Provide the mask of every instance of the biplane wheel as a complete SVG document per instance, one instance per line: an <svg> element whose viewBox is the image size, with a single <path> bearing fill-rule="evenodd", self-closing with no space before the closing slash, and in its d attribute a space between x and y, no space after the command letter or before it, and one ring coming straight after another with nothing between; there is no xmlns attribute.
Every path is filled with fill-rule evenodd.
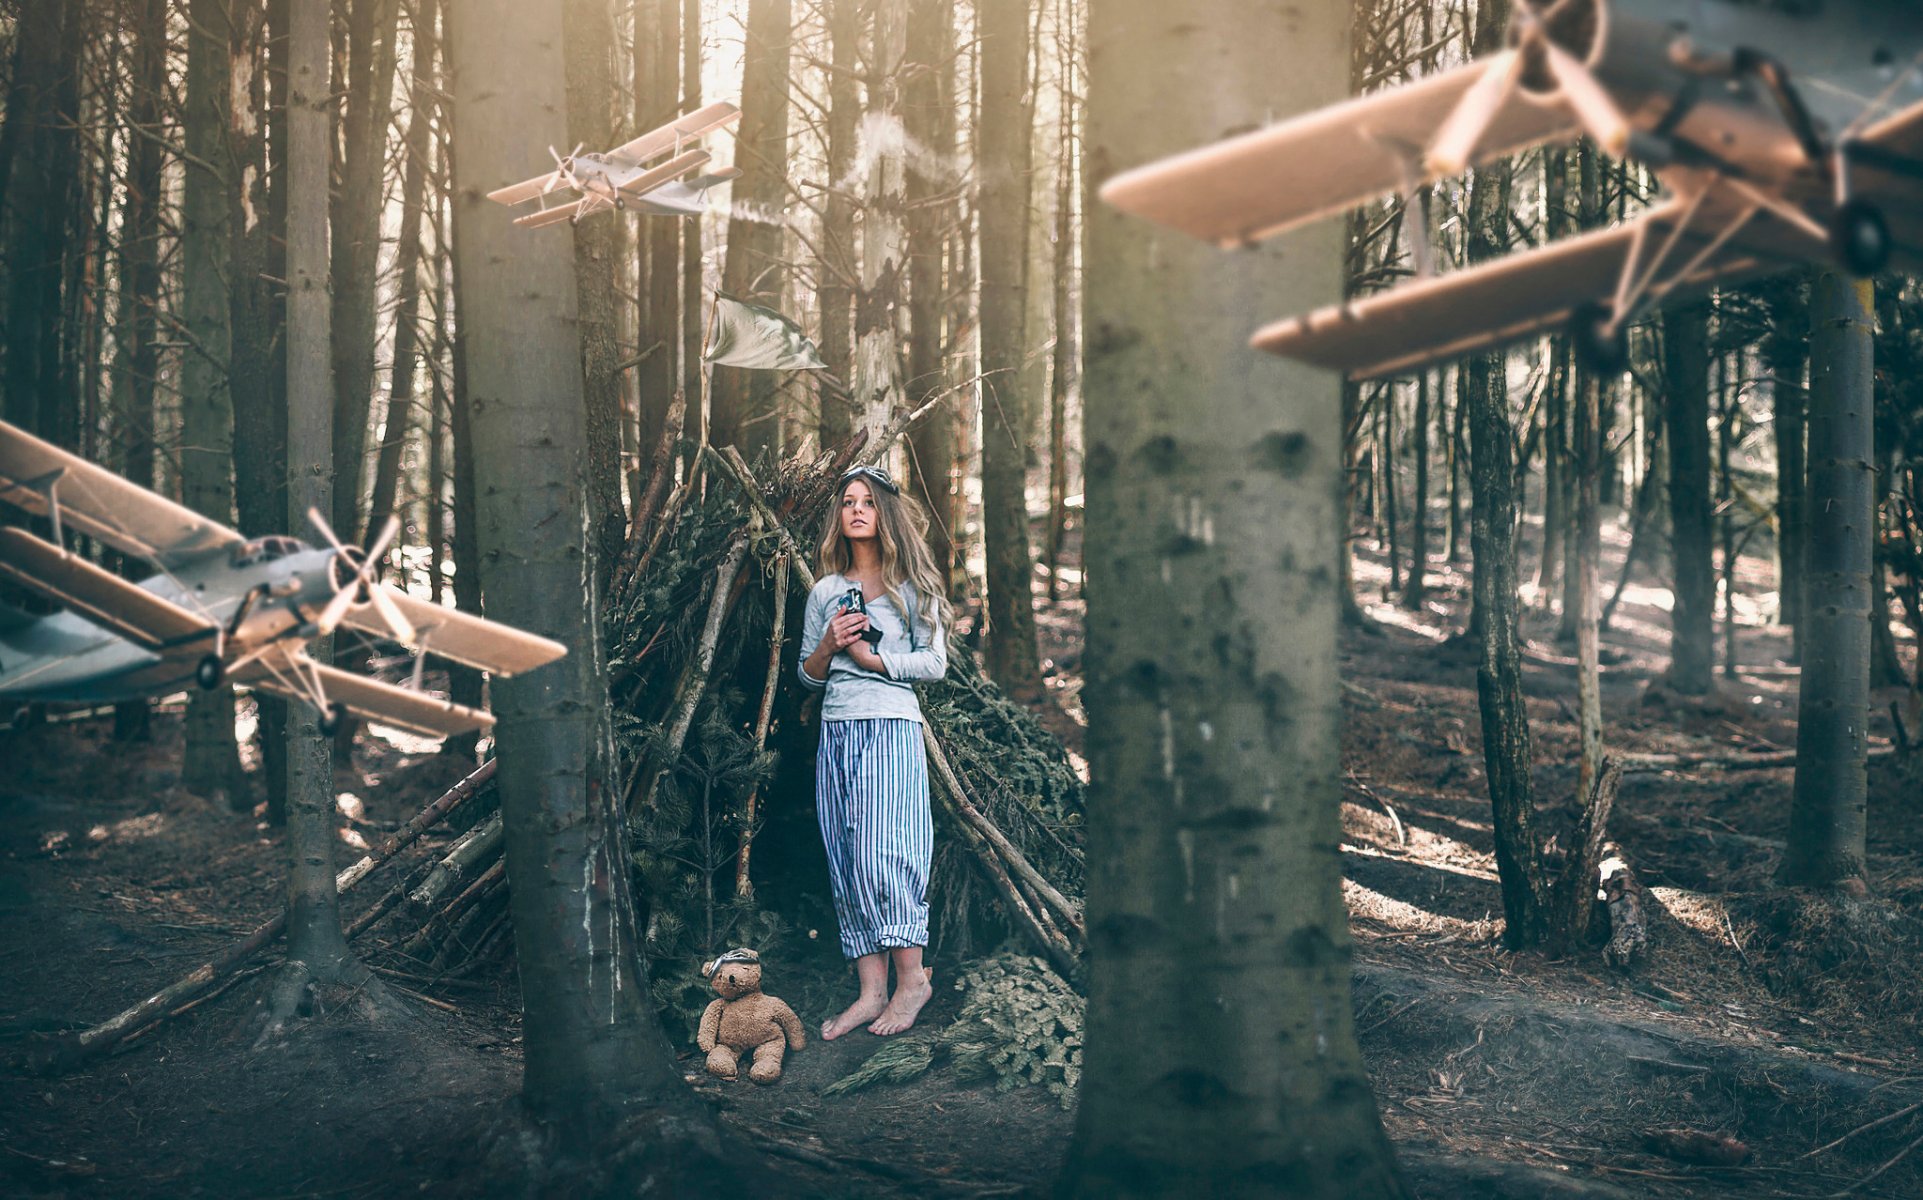
<svg viewBox="0 0 1923 1200"><path fill-rule="evenodd" d="M218 687L224 679L224 664L218 656L210 654L203 657L195 668L195 683L203 690L212 690Z"/></svg>
<svg viewBox="0 0 1923 1200"><path fill-rule="evenodd" d="M339 731L346 716L346 711L343 705L338 702L328 704L320 713L317 720L318 731L325 737L332 737Z"/></svg>
<svg viewBox="0 0 1923 1200"><path fill-rule="evenodd" d="M1863 200L1852 200L1841 206L1831 219L1829 230L1830 248L1840 265L1857 277L1869 277L1884 269L1890 258L1892 246L1887 224L1881 212L1875 205Z"/></svg>
<svg viewBox="0 0 1923 1200"><path fill-rule="evenodd" d="M1571 316L1568 331L1572 348L1578 363L1592 373L1605 376L1619 374L1627 368L1629 360L1626 325L1610 331L1612 317L1608 307L1594 302L1578 306Z"/></svg>

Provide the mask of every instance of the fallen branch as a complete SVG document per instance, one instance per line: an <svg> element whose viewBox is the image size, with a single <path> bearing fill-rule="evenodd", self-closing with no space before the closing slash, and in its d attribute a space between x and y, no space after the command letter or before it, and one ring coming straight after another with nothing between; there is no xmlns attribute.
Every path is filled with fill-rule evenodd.
<svg viewBox="0 0 1923 1200"><path fill-rule="evenodd" d="M1038 872L1021 852L1006 837L969 799L964 786L948 761L936 734L924 724L924 741L930 762L949 784L955 809L959 817L975 828L1004 861L1012 872L1021 879L1065 922L1074 929L1079 939L1086 939L1086 930L1081 912Z"/></svg>
<svg viewBox="0 0 1923 1200"><path fill-rule="evenodd" d="M73 1067L100 1054L126 1038L189 1004L201 993L219 983L276 938L286 926L285 910L172 984L105 1021L60 1041L53 1067ZM337 875L336 889L344 893L415 840L494 777L497 760L490 760L439 797L374 849Z"/></svg>
<svg viewBox="0 0 1923 1200"><path fill-rule="evenodd" d="M1661 753L1629 754L1622 756L1624 773L1636 774L1694 767L1718 767L1727 771L1772 769L1795 766L1796 751L1785 751L1768 754L1733 754L1725 751L1685 754L1665 754ZM1893 756L1898 748L1892 745L1873 747L1868 751L1868 758L1873 760Z"/></svg>

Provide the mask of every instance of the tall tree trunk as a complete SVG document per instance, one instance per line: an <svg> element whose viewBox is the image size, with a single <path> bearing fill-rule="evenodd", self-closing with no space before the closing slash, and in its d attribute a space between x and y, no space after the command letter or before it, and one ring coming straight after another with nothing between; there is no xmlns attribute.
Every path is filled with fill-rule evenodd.
<svg viewBox="0 0 1923 1200"><path fill-rule="evenodd" d="M166 84L166 0L141 0L131 16L133 53L129 118L136 132L128 144L129 176L122 208L119 276L121 288L112 390L112 421L117 453L109 460L120 473L138 485L151 488L154 483L154 394L159 362L157 343L157 308L160 301L159 246L163 184L160 133L161 100ZM144 698L115 706L115 740L146 736L150 704ZM123 572L145 574L147 569L127 562Z"/></svg>
<svg viewBox="0 0 1923 1200"><path fill-rule="evenodd" d="M868 111L864 116L859 157L864 168L860 270L855 319L854 410L858 427L874 438L905 400L901 361L906 242L906 156L897 133L902 128L902 69L906 52L905 5L876 3L872 8L868 85Z"/></svg>
<svg viewBox="0 0 1923 1200"><path fill-rule="evenodd" d="M1459 363L1454 371L1456 402L1450 409L1451 423L1445 436L1448 498L1448 513L1445 559L1448 564L1460 563L1464 541L1464 507L1462 503L1462 486L1466 456L1465 424L1467 384L1467 365Z"/></svg>
<svg viewBox="0 0 1923 1200"><path fill-rule="evenodd" d="M230 316L231 207L236 168L231 140L233 61L227 0L192 0L187 27L188 50L183 124L186 159L181 225L183 316L189 343L181 369L182 438L179 455L184 503L223 525L234 521L234 419L229 377L231 359ZM182 779L186 788L203 794L234 793L240 786L233 689L225 683L213 689L189 692Z"/></svg>
<svg viewBox="0 0 1923 1200"><path fill-rule="evenodd" d="M906 391L908 407L917 409L948 386L943 364L944 270L945 227L954 220L954 208L938 199L954 186L950 165L954 142L954 113L947 101L954 51L953 0L911 0L908 7L903 119L906 136L924 149L909 166L907 185L907 233L909 328ZM945 413L926 416L910 435L909 480L914 493L930 513L929 542L938 562L946 564L954 554L952 530L945 516L954 506L960 481L953 476L953 423ZM844 338L847 315L844 293L837 295ZM849 205L839 187L827 203ZM837 8L849 7L845 0L837 0ZM846 422L845 400L839 402Z"/></svg>
<svg viewBox="0 0 1923 1200"><path fill-rule="evenodd" d="M1073 289L1078 154L1076 128L1078 13L1075 0L1060 0L1057 9L1056 40L1058 55L1058 145L1054 207L1051 310L1054 327L1049 396L1048 507L1043 557L1047 567L1049 600L1059 600L1060 563L1067 518L1068 471L1067 452L1068 399L1076 384L1080 363L1080 330Z"/></svg>
<svg viewBox="0 0 1923 1200"><path fill-rule="evenodd" d="M604 588L625 540L627 523L620 484L621 382L616 367L620 360L616 265L624 259L625 213L584 221L573 227L573 254L577 292L577 315L586 409L589 520L598 537L597 586ZM614 26L609 0L567 0L564 10L568 144L605 148L615 144L612 102ZM675 219L654 219L673 232Z"/></svg>
<svg viewBox="0 0 1923 1200"><path fill-rule="evenodd" d="M1774 281L1767 289L1769 330L1761 346L1771 383L1774 440L1777 460L1777 577L1779 594L1778 621L1793 627L1801 625L1804 562L1806 465L1805 458L1806 391L1805 373L1809 352L1809 318L1802 277L1793 275ZM1802 644L1800 631L1795 644Z"/></svg>
<svg viewBox="0 0 1923 1200"><path fill-rule="evenodd" d="M1247 312L1297 310L1336 299L1341 289L1341 233L1323 224L1235 258L1163 233L1102 207L1087 219L1087 392L1087 532L1090 738L1089 1019L1081 1107L1060 1193L1074 1197L1399 1197L1405 1195L1353 1037L1349 945L1338 863L1337 630L1341 431L1335 377L1250 353L1244 341ZM1176 7L1151 0L1095 0L1089 22L1088 161L1103 173L1202 144L1266 111L1311 107L1346 95L1348 6L1331 0L1264 10L1219 0Z"/></svg>
<svg viewBox="0 0 1923 1200"><path fill-rule="evenodd" d="M1598 501L1602 435L1598 415L1604 382L1585 370L1577 376L1576 408L1572 431L1577 474L1575 526L1576 638L1578 669L1578 721L1580 745L1577 796L1589 798L1602 769L1603 725L1600 689L1599 600L1598 572L1601 554L1599 505Z"/></svg>
<svg viewBox="0 0 1923 1200"><path fill-rule="evenodd" d="M446 257L446 279L452 299L449 432L453 458L451 492L453 588L456 606L469 613L484 611L480 540L478 534L478 490L472 441L473 409L469 386L469 356L467 348L471 333L467 304L467 279L462 267L470 207L456 200L457 159L450 127L459 125L461 112L444 110L440 128L442 160L447 166L447 186L442 201L447 207L450 227L450 252ZM450 697L454 702L469 707L483 707L485 695L481 671L458 664L450 664ZM472 762L478 743L476 733L446 739L442 752ZM449 75L454 70L447 40L457 17L451 10L443 14L443 62Z"/></svg>
<svg viewBox="0 0 1923 1200"><path fill-rule="evenodd" d="M1872 285L1824 269L1811 285L1808 523L1796 763L1787 847L1778 877L1785 883L1861 891L1864 887L1867 786L1870 585L1873 529L1873 420Z"/></svg>
<svg viewBox="0 0 1923 1200"><path fill-rule="evenodd" d="M75 0L24 4L18 14L4 125L0 131L0 224L5 237L7 272L3 366L0 370L1 413L9 422L64 444L58 420L43 421L49 399L56 396L61 279L68 231L68 213L59 199L68 180L57 172L76 129L77 114L68 103L78 65L78 29L85 9Z"/></svg>
<svg viewBox="0 0 1923 1200"><path fill-rule="evenodd" d="M1683 694L1702 695L1711 691L1714 653L1713 616L1714 594L1708 420L1708 307L1704 302L1667 310L1663 316L1666 416L1669 445L1674 603L1671 616L1671 661L1667 677L1670 686Z"/></svg>
<svg viewBox="0 0 1923 1200"><path fill-rule="evenodd" d="M570 654L535 674L493 682L511 912L525 1018L524 1097L531 1111L565 1139L592 1144L619 1119L677 1175L654 1190L684 1194L686 1177L712 1165L719 1133L683 1085L653 1007L645 965L639 956L605 685L598 595L590 585L593 539L567 532L586 529L586 430L575 316L576 288L570 265L512 226L481 194L523 171L544 146L562 140L564 62L553 32L559 25L561 0L464 0L450 15L447 57L459 119L454 129L455 203L460 212L462 346L473 409L487 418L468 422L476 474L490 481L478 504L488 615L563 641Z"/></svg>
<svg viewBox="0 0 1923 1200"><path fill-rule="evenodd" d="M1429 426L1431 406L1431 387L1437 376L1425 369L1417 378L1417 398L1411 429L1413 439L1414 491L1411 507L1410 566L1401 600L1402 608L1411 611L1421 611L1426 598L1426 565L1428 553L1429 463Z"/></svg>
<svg viewBox="0 0 1923 1200"><path fill-rule="evenodd" d="M830 371L843 380L851 379L853 319L855 292L855 202L849 190L853 182L860 102L859 49L862 26L862 0L825 0L824 9L830 56L825 139L829 189L822 202L820 285L819 289L821 350ZM846 391L823 381L818 393L818 438L823 448L839 445L853 433L854 417ZM910 223L911 303L923 303L919 281L929 268L920 240L930 229L939 230L940 213L916 206ZM903 118L913 131L932 136L934 121L942 116L911 102ZM923 199L933 190L927 176L916 172L908 181L909 195ZM916 0L910 10L910 22L927 23L928 0ZM915 356L919 342L911 342L911 378L917 378L924 365ZM920 309L911 316L912 337L921 338ZM938 242L932 267L939 287L940 251ZM920 471L911 476L920 484ZM926 498L925 486L917 491Z"/></svg>
<svg viewBox="0 0 1923 1200"><path fill-rule="evenodd" d="M331 381L328 228L329 48L327 7L296 0L290 5L287 176L287 401L287 528L299 528L309 507L329 511L334 393ZM319 731L313 706L299 703L289 710L286 753L287 841L292 863L288 887L288 971L277 999L276 1020L295 1013L299 995L311 980L358 984L374 982L351 952L342 933L333 860L334 829L333 740ZM321 663L332 658L327 638L309 647Z"/></svg>
<svg viewBox="0 0 1923 1200"><path fill-rule="evenodd" d="M419 325L421 283L422 230L430 152L429 123L433 114L435 0L416 0L412 41L412 79L407 130L403 138L401 222L395 256L399 293L394 335L391 379L368 516L368 528L376 531L395 510L404 449L414 417L416 376L421 363Z"/></svg>
<svg viewBox="0 0 1923 1200"><path fill-rule="evenodd" d="M787 202L787 155L791 26L791 0L749 0L745 36L741 126L736 144L736 165L744 171L732 186L736 213L729 221L721 290L743 299L780 308L784 285L784 227L778 219ZM714 373L711 385L710 441L716 445L736 445L750 461L762 450L778 447L779 431L776 408L781 372L725 368ZM689 309L688 320L708 309Z"/></svg>
<svg viewBox="0 0 1923 1200"><path fill-rule="evenodd" d="M710 308L704 299L709 288L705 274L704 222L689 223L682 241L680 326L682 342L681 374L684 399L683 420L684 437L701 428L700 421L706 415L695 411L702 404L701 387L705 365L701 360L705 333L703 315ZM703 0L683 0L681 43L682 110L694 111L702 105ZM731 193L737 198L745 194L736 189ZM780 102L787 103L785 91Z"/></svg>
<svg viewBox="0 0 1923 1200"><path fill-rule="evenodd" d="M347 67L342 135L343 171L331 213L333 365L336 394L333 428L334 484L330 516L339 537L348 542L363 541L359 515L374 375L378 302L377 273L386 143L396 65L400 0L347 0Z"/></svg>
<svg viewBox="0 0 1923 1200"><path fill-rule="evenodd" d="M670 408L681 393L678 367L681 349L680 241L683 223L671 219L643 218L636 237L640 271L639 350L654 348L636 370L639 399L636 475L642 485ZM634 129L637 133L659 127L675 118L680 102L680 65L678 59L680 16L678 0L645 0L635 5L634 85L635 89ZM687 237L699 240L699 224L688 224ZM699 323L701 309L689 309L689 319Z"/></svg>
<svg viewBox="0 0 1923 1200"><path fill-rule="evenodd" d="M1023 357L1023 310L1020 287L1027 221L1027 180L1013 165L1025 161L1031 114L1023 96L1029 50L1025 0L983 0L976 5L981 51L981 111L977 127L980 191L982 395L982 523L986 555L986 586L989 636L987 662L991 675L1010 694L1033 702L1043 695L1033 608L1033 584L1025 490L1024 394L1018 383Z"/></svg>

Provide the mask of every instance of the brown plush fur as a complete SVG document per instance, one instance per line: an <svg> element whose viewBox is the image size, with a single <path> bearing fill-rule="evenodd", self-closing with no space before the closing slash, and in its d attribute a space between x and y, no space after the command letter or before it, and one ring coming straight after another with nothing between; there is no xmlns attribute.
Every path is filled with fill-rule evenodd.
<svg viewBox="0 0 1923 1200"><path fill-rule="evenodd" d="M760 992L761 970L757 962L722 962L709 979L720 998L712 1002L704 1013L698 1035L698 1047L708 1054L706 1065L710 1074L725 1080L737 1079L739 1057L750 1054L749 1079L762 1085L779 1079L786 1049L801 1050L807 1042L801 1021L785 1002Z"/></svg>

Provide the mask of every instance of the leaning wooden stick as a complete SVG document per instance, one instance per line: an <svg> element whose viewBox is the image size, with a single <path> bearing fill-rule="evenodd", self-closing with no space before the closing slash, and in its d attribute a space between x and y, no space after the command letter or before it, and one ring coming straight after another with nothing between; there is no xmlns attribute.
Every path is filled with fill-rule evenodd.
<svg viewBox="0 0 1923 1200"><path fill-rule="evenodd" d="M774 701L781 677L781 652L784 640L790 555L784 551L776 559L774 579L774 612L766 677L755 729L754 750L758 756L764 749L771 722ZM736 865L736 895L738 899L751 900L754 894L750 871L750 857L755 831L759 786L749 790L744 806Z"/></svg>
<svg viewBox="0 0 1923 1200"><path fill-rule="evenodd" d="M652 755L653 761L639 790L639 810L644 811L652 806L659 779L678 759L700 700L705 693L721 630L732 603L736 578L740 573L748 547L746 537L737 537L729 549L719 569L697 653L680 682L672 718L662 747Z"/></svg>
<svg viewBox="0 0 1923 1200"><path fill-rule="evenodd" d="M105 1051L137 1031L161 1019L209 989L274 940L283 931L287 916L284 910L242 939L167 987L109 1019L62 1041L59 1058L60 1065L76 1065ZM414 841L495 776L496 760L490 760L435 800L363 858L337 874L337 890L345 892Z"/></svg>

